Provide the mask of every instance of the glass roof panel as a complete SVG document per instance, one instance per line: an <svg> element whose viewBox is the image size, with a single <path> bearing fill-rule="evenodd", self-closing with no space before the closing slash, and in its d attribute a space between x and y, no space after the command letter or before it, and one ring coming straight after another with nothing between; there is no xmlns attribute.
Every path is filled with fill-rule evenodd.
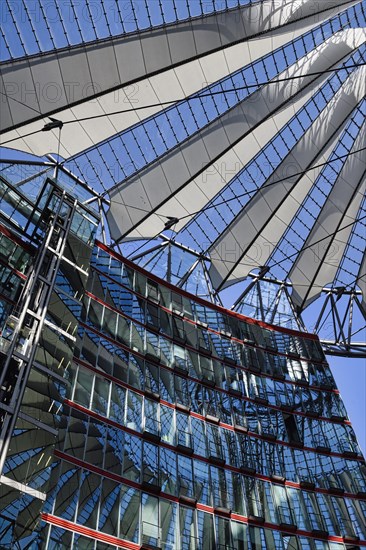
<svg viewBox="0 0 366 550"><path fill-rule="evenodd" d="M366 0L344 9L341 1L328 13L321 2L317 13L300 17L296 10L302 3L296 3L289 22L280 5L281 23L271 13L268 20L276 26L275 33L263 25L264 36L241 35L237 44L233 37L219 52L215 40L210 50L196 50L173 64L149 65L143 52L140 71L133 82L146 91L141 107L123 87L129 79L119 81L123 107L134 113L111 116L113 84L107 84L97 99L88 96L75 102L69 97L55 109L42 110L45 116L54 113L68 116L58 139L61 165L58 172L60 183L75 191L81 183L80 199L103 212L98 238L119 249L149 271L210 300L219 302L229 296L241 311L286 326L296 325L292 304L308 304L315 294L310 291L331 272L329 287L356 287L365 248L366 200L359 197L362 181L358 175L343 211L337 206L338 225L333 235L325 217L338 190L344 167L363 135L366 99L360 101L359 82L364 74L366 50L364 35ZM85 44L113 43L104 57L114 56L116 42L108 39L135 33L134 44L143 51L140 40L142 32L255 3L260 0L67 0L3 0L1 7L2 24L0 42L3 62L36 56L28 65L43 63L39 54L73 48ZM333 135L330 130L313 155L328 162L311 177L305 177L311 162L304 163L305 188L283 180L281 203L263 187L275 179L290 160L303 152L309 151L309 140L325 116L329 116L326 126L332 129L339 98L351 83L356 89L342 119L342 109ZM295 300L296 282L290 283L278 294L278 283L307 268L303 253L323 222L340 247L338 264L328 270L326 258L322 258L323 279L311 268L303 302ZM4 162L0 167L0 177L35 200L45 175L53 173L54 167ZM34 117L22 123L21 96L13 111L5 100L7 144L15 138L28 152L46 154L34 145L38 138L18 137L40 123ZM320 75L302 79L300 91L274 107L267 85L285 71L288 81L298 77L298 64L310 73L321 65ZM263 261L269 269L261 274L261 266L255 266L248 277L250 249L245 240L248 225L237 223L254 213L252 225L256 233L247 239L250 246L274 233L272 247ZM212 287L218 264L227 262L215 251L228 235L247 246L242 255L236 254L233 269ZM245 114L254 94L261 97L265 110L247 129L234 118ZM236 156L239 162L224 178L214 164L223 159L232 161ZM338 233L348 211L354 223L342 241ZM208 81L187 85L193 64ZM121 242L113 226L122 207L120 219L129 220L119 233L127 239ZM71 144L73 129L84 134L79 143ZM330 44L332 53L324 55L319 66L317 55ZM175 81L168 95L164 89L170 77ZM183 151L175 169L169 162L178 158L177 151ZM211 168L215 182L203 177ZM255 272L261 284L252 288ZM65 74L60 71L60 85L65 85ZM79 63L92 60L82 53ZM233 283L230 293L220 289ZM213 66L220 56L220 71ZM121 69L113 58L116 75ZM292 200L291 207L284 214L284 208ZM245 295L246 284L253 290ZM42 99L35 94L39 108ZM258 200L261 211L254 211ZM48 146L47 133L42 143Z"/></svg>
<svg viewBox="0 0 366 550"><path fill-rule="evenodd" d="M278 243L267 263L270 268L270 274L279 279L285 279L292 266L296 259L296 253L301 249L314 225L321 210L325 203L334 183L343 167L345 160L336 160L325 166L316 180L312 188L307 195L303 203L299 208L283 237ZM355 110L351 118L341 136L329 159L331 161L350 152L358 135L362 126L366 103L364 99ZM291 258L286 259L289 255Z"/></svg>
<svg viewBox="0 0 366 550"><path fill-rule="evenodd" d="M260 0L193 0L121 0L66 0L4 0L1 4L3 26L2 35L1 61L42 53L136 32L142 31L177 22L236 8L260 1Z"/></svg>
<svg viewBox="0 0 366 550"><path fill-rule="evenodd" d="M342 28L340 15L332 18L331 23L327 22L320 25L294 40L217 82L205 87L201 91L145 120L138 123L127 130L67 160L66 167L71 166L74 173L86 182L91 177L94 185L106 191L131 176L175 147L178 143L182 143L245 99L256 92L262 85L273 79L284 70L328 39L332 34ZM355 16L351 14L347 19L344 28L352 26ZM90 173L90 164L99 168Z"/></svg>
<svg viewBox="0 0 366 550"><path fill-rule="evenodd" d="M280 163L304 134L311 124L331 100L336 92L356 68L351 68L346 71L339 71L330 77L318 92L296 114L261 151L200 213L182 229L177 239L186 245L199 250L202 242L202 232L205 237L206 250L249 201L256 191L263 185L271 181L270 177ZM366 49L363 45L355 54L348 59L344 66L356 64L365 58Z"/></svg>
<svg viewBox="0 0 366 550"><path fill-rule="evenodd" d="M347 245L345 252L340 263L338 271L333 284L338 287L355 288L357 285L358 274L365 250L366 220L366 198L364 198L360 207L356 218L356 222L353 227Z"/></svg>

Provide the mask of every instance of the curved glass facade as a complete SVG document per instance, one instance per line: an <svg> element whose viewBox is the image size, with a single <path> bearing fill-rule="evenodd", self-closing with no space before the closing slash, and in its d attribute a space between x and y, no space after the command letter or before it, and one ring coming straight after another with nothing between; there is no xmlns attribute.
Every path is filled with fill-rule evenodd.
<svg viewBox="0 0 366 550"><path fill-rule="evenodd" d="M93 245L90 220L75 213L59 270L53 283L51 299L2 470L0 522L3 548L37 548L57 549L79 548L248 549L327 549L356 548L366 545L366 472L364 459L317 337L253 320L208 302L159 279L96 240L90 260L81 243ZM22 282L27 261L33 261L32 274L37 268L40 254L3 226L1 236L9 255L1 261L15 284L10 288L8 275L2 291L5 325L1 342L4 353L9 348L11 326L7 305L21 299L15 279ZM3 422L16 391L8 375L2 399ZM17 341L23 344L31 337L23 330ZM59 203L44 199L44 211ZM48 182L48 189L58 197L60 192ZM39 235L42 242L42 225L37 224Z"/></svg>
<svg viewBox="0 0 366 550"><path fill-rule="evenodd" d="M366 343L358 340L365 327L365 108L366 0L260 0L2 0L1 62L0 226L0 550L359 550L366 547L366 463L324 354L366 357ZM314 334L305 331L312 309L314 303Z"/></svg>
<svg viewBox="0 0 366 550"><path fill-rule="evenodd" d="M143 547L181 549L344 548L365 539L366 485L365 463L317 337L257 322L200 300L157 279L97 242L94 249L74 355L66 371L66 393L60 421L61 429L52 467L51 485L45 505L37 543L42 548L105 548L138 548ZM12 456L13 464L22 460L22 451Z"/></svg>

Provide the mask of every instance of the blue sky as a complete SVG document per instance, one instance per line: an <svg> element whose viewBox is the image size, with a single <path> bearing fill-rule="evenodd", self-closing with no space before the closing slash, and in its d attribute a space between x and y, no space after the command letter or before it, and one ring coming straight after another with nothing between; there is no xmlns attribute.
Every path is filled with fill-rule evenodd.
<svg viewBox="0 0 366 550"><path fill-rule="evenodd" d="M340 357L334 357L328 356L327 358L344 402L350 420L357 436L359 443L364 454L366 453L366 359L351 359Z"/></svg>

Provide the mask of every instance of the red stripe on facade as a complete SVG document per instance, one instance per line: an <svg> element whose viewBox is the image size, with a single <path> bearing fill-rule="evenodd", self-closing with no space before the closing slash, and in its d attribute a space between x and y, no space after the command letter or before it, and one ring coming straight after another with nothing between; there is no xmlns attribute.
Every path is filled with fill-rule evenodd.
<svg viewBox="0 0 366 550"><path fill-rule="evenodd" d="M170 283L166 282L135 264L109 248L109 247L97 240L94 242L98 247L108 253L112 257L117 259L128 266L144 275L148 278L169 289L176 293L193 300L209 308L214 309L222 313L237 319L242 320L250 324L256 325L273 331L280 332L313 340L320 341L317 335L276 326L257 320L248 317L213 303L209 302L182 289L176 287Z"/></svg>
<svg viewBox="0 0 366 550"><path fill-rule="evenodd" d="M14 301L10 299L6 296L1 293L0 294L0 299L1 301L5 301L11 305L15 306L16 305L16 301L15 303Z"/></svg>
<svg viewBox="0 0 366 550"><path fill-rule="evenodd" d="M204 328L212 333L233 341L247 347L257 349L268 354L288 358L295 357L290 353L286 353L279 351L273 351L254 343L253 344L242 340L233 336L229 337L221 332L211 328L209 326ZM141 326L147 327L145 324L127 314L121 310L109 304L99 297L89 291L85 291L85 294L101 305L131 321ZM296 358L296 359L310 363L322 364L328 366L328 362L305 357ZM184 316L178 318L189 324L202 328L202 325L198 322ZM175 317L174 312L168 308L154 302L154 305L171 316L171 317ZM149 303L149 299L123 285L119 285L136 296ZM93 267L94 271L96 271L101 275L106 277L114 282L116 281L101 271ZM168 335L163 335L169 340L174 341L174 338ZM185 344L185 348L195 350L190 346ZM207 353L206 357L211 357ZM202 355L206 355L203 352Z"/></svg>
<svg viewBox="0 0 366 550"><path fill-rule="evenodd" d="M27 278L25 274L21 272L14 268L10 265L0 258L0 264L9 269L16 275L23 280L26 280Z"/></svg>
<svg viewBox="0 0 366 550"><path fill-rule="evenodd" d="M254 432L248 431L248 436L261 440L295 449L298 449L299 447L290 443L276 439L275 441L262 435L258 434ZM350 458L343 454L332 451L328 452L322 452L314 448L303 446L301 449L310 451L322 455L327 454L325 455L348 459ZM120 381L116 381L121 387L125 387L142 396L146 397L144 390L139 390ZM189 410L189 415L206 422L207 418L200 414ZM236 431L234 427L221 421L219 421L218 425L224 428L232 431ZM177 409L176 406L164 400L159 399L159 402L171 408ZM87 363L83 363L83 366L92 370L96 373L100 375L101 371L89 366ZM351 459L364 462L364 457L358 456ZM343 424L333 420L327 419L323 419L326 421L338 424ZM109 375L104 376L109 379L114 379ZM74 358L75 362L80 362L80 361ZM196 379L190 379L194 381ZM305 414L301 416L306 416Z"/></svg>
<svg viewBox="0 0 366 550"><path fill-rule="evenodd" d="M88 470L101 476L106 477L110 479L119 483L123 483L133 488L137 489L141 489L141 484L135 482L124 478L116 474L106 471L99 467L72 456L57 449L55 449L54 454L56 457L67 461L79 467L84 468Z"/></svg>
<svg viewBox="0 0 366 550"><path fill-rule="evenodd" d="M41 519L49 524L57 526L76 533L81 534L96 540L117 546L121 548L132 550L140 550L140 545L127 541L81 525L47 513L41 513Z"/></svg>
<svg viewBox="0 0 366 550"><path fill-rule="evenodd" d="M139 438L140 439L144 439L143 434L132 429L124 426L97 413L83 406L68 399L65 399L64 403L70 407L98 420ZM184 455L184 453L179 452L175 446L165 442L160 441L155 443L157 446L174 451L178 455ZM273 479L265 475L257 473L253 473L246 476L262 480L268 482L275 483ZM227 464L222 464L219 468L244 475L240 468ZM190 457L208 464L213 464L208 458L193 453ZM315 488L310 491L311 492L334 495L328 489L322 488ZM303 490L298 482L285 481L283 485ZM357 500L364 500L363 498L353 493L345 493L341 496ZM123 479L123 476L119 476Z"/></svg>
<svg viewBox="0 0 366 550"><path fill-rule="evenodd" d="M33 247L28 243L23 241L20 237L15 234L6 227L0 223L0 232L12 241L26 250L33 254L35 251Z"/></svg>
<svg viewBox="0 0 366 550"><path fill-rule="evenodd" d="M294 535L294 531L268 522L260 523L252 519L242 515L230 512L226 513L217 511L214 507L198 503L192 503L192 506L198 510L218 516L230 517L230 518L245 524L256 524L261 527L280 532ZM155 492L147 490L140 485L115 475L61 452L56 450L54 455L60 458L90 471L111 479L120 478L122 483L146 493L156 496ZM100 537L102 536L109 537L120 544L125 544L125 541L100 532L57 517L50 514L42 514L42 519L50 523L58 521L63 523L58 526L68 525L67 529L80 533L87 534L93 538L93 536ZM178 503L180 499L162 492L158 496L171 502ZM329 535L322 540L344 543L345 539L342 537ZM296 534L314 539L318 538L311 532L296 529ZM366 547L366 541L357 541L358 546ZM141 547L130 542L132 549ZM98 540L104 540L99 537Z"/></svg>
<svg viewBox="0 0 366 550"><path fill-rule="evenodd" d="M145 354L136 351L106 335L95 328L88 325L80 321L79 325L116 345L128 353L132 354L144 360L145 360ZM267 408L279 411L286 412L286 414L291 414L308 418L315 418L303 411L289 411L284 409L279 406L268 403L264 404ZM315 419L332 423L351 426L351 422L348 420L336 420L332 418L324 417L319 416ZM94 370L100 375L115 382L123 387L127 387L127 384L110 375L102 373L100 370ZM185 378L197 384L199 384L209 389L214 389L203 380L198 379L188 375ZM239 369L252 374L261 375L265 378L271 378L270 376L260 373L256 373L245 367L236 366L233 368L239 368ZM256 399L242 395L235 398L245 402L256 403ZM311 386L305 386L293 382L292 385L306 389L314 389L317 391L323 391L319 387ZM215 386L214 390L229 396L232 396L228 390ZM159 367L172 373L172 369L161 363L159 363ZM140 395L144 395L144 392L131 386L128 387ZM94 368L85 362L83 364L88 368ZM286 383L286 380L277 380L277 381ZM76 358L74 358L75 362L80 361ZM228 366L233 367L233 365L225 364Z"/></svg>

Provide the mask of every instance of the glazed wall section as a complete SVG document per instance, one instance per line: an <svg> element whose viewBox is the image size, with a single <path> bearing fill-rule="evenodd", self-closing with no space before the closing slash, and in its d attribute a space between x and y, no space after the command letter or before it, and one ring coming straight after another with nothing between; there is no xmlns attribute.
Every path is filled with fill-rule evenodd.
<svg viewBox="0 0 366 550"><path fill-rule="evenodd" d="M0 205L0 267L2 275L0 283L0 513L0 548L40 548L35 541L40 521L40 516L49 488L55 445L62 420L62 406L67 390L64 376L73 358L76 332L82 309L81 301L87 280L91 254L98 220L89 209L82 206L53 180L46 179L38 201L27 201L26 207L13 216L13 208L23 202L23 197L10 189Z"/></svg>
<svg viewBox="0 0 366 550"><path fill-rule="evenodd" d="M138 271L99 244L95 247L73 364L67 371L68 396L64 405L63 428L54 466L54 491L49 496L43 519L54 527L45 525L42 544L55 549L61 540L62 548L102 548L107 535L109 546L139 548L143 544L166 549L221 549L304 548L339 549L365 543L366 486L365 465L339 395L317 339L252 322L189 296Z"/></svg>
<svg viewBox="0 0 366 550"><path fill-rule="evenodd" d="M25 272L32 258L32 253L24 248L24 243L15 242L13 237L9 231L4 227L0 225L0 327L2 327L17 299L20 293L26 278Z"/></svg>

